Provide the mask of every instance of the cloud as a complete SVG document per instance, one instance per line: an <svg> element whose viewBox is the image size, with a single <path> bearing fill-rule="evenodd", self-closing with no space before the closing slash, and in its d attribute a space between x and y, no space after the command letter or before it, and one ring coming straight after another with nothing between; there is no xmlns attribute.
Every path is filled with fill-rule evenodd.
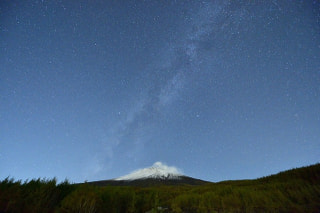
<svg viewBox="0 0 320 213"><path fill-rule="evenodd" d="M167 166L165 163L158 161L154 163L152 167L157 167L162 169L168 172L168 173L179 174L183 174L182 170L176 167L172 166Z"/></svg>

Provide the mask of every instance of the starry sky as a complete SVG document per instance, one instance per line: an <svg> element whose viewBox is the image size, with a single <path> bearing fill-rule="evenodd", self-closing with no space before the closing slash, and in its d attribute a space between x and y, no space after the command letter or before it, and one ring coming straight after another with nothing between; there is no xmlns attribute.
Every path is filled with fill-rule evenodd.
<svg viewBox="0 0 320 213"><path fill-rule="evenodd" d="M8 176L23 180L41 177L52 178L56 176L60 182L67 178L72 182L78 182L116 178L139 168L147 167L158 161L180 168L186 175L210 181L254 178L264 176L295 167L306 166L320 161L320 1L163 1L147 0L143 1L65 0L1 0L0 5L0 180Z"/></svg>

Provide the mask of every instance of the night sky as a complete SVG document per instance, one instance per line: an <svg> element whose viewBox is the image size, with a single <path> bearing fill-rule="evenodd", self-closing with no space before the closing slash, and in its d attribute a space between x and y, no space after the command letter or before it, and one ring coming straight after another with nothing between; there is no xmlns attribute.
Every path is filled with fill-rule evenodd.
<svg viewBox="0 0 320 213"><path fill-rule="evenodd" d="M151 1L122 1L44 0L40 1L2 0L0 4L0 181L8 176L23 180L41 177L52 178L56 176L60 182L67 178L72 182L78 182L116 178L137 169L150 166L155 162L160 161L180 169L188 176L211 181L254 178L269 175L284 170L320 162L320 1Z"/></svg>

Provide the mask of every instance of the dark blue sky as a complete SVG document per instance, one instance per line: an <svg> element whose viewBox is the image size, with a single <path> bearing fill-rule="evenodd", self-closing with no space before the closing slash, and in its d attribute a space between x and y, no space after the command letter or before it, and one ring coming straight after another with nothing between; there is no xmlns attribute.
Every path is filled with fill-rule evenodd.
<svg viewBox="0 0 320 213"><path fill-rule="evenodd" d="M0 179L10 176L23 180L40 177L57 177L59 181L67 177L73 182L115 178L159 161L178 167L187 175L211 181L230 179L256 178L292 168L317 163L320 159L320 4L316 1L100 1L45 1L2 0L0 6Z"/></svg>

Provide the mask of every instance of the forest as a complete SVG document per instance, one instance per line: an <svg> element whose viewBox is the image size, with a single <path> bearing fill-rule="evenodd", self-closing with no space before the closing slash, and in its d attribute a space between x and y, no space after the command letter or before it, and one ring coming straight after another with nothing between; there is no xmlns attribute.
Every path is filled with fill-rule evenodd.
<svg viewBox="0 0 320 213"><path fill-rule="evenodd" d="M246 180L224 181L196 186L186 185L161 185L149 187L133 186L97 186L86 183L80 184L73 184L67 181L67 180L58 184L56 179L38 179L28 180L23 182L9 177L0 181L0 212L27 212L51 213L60 212L96 213L105 212L115 213L130 212L173 212L177 213L182 212L264 212L320 212L320 163L310 166L288 170L277 174L252 180Z"/></svg>

